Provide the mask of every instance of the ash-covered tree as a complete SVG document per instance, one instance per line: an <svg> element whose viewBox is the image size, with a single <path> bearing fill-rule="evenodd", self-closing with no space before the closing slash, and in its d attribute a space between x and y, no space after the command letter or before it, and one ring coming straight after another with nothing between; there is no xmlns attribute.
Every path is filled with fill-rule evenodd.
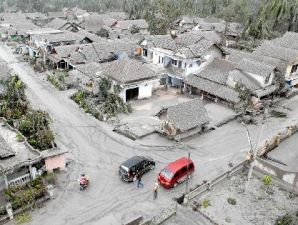
<svg viewBox="0 0 298 225"><path fill-rule="evenodd" d="M21 81L17 75L14 75L7 79L3 80L1 80L1 84L4 90L4 92L0 97L1 102L0 109L0 116L4 117L8 120L18 119L22 117L21 116L25 114L28 109L29 104L26 97L25 92L25 84Z"/></svg>

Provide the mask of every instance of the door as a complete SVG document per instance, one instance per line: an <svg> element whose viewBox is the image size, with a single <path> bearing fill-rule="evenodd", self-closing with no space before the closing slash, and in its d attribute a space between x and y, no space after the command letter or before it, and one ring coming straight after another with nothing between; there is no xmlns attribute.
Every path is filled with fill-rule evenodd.
<svg viewBox="0 0 298 225"><path fill-rule="evenodd" d="M139 93L139 88L137 87L135 88L126 90L126 101L134 100L138 99Z"/></svg>

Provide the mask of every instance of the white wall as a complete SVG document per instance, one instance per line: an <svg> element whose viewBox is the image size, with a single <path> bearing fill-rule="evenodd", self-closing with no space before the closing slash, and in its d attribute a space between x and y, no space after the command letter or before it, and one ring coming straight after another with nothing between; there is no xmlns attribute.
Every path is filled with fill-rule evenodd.
<svg viewBox="0 0 298 225"><path fill-rule="evenodd" d="M219 59L223 58L223 56L222 52L218 47L214 46L212 46L206 53L201 56L201 59L202 57L203 61L208 62L208 63L213 61L214 59L219 58Z"/></svg>
<svg viewBox="0 0 298 225"><path fill-rule="evenodd" d="M152 90L157 88L159 85L159 80L153 80L145 82L144 82L137 85L133 85L128 87L123 88L118 96L122 98L125 103L126 101L126 90L132 89L137 87L139 88L139 92L138 99L142 99L149 98L152 96Z"/></svg>
<svg viewBox="0 0 298 225"><path fill-rule="evenodd" d="M256 74L248 73L247 74L257 81L261 86L262 87L266 87L271 85L273 81L274 75L273 71L270 75L269 82L265 84L265 82L266 78L262 76Z"/></svg>
<svg viewBox="0 0 298 225"><path fill-rule="evenodd" d="M152 95L152 83L143 83L139 85L139 94L138 99L142 99L151 97Z"/></svg>

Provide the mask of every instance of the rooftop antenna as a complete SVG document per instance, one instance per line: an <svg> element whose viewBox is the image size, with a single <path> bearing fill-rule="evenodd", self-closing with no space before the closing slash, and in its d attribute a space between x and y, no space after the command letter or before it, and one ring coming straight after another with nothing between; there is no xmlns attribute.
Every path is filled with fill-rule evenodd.
<svg viewBox="0 0 298 225"><path fill-rule="evenodd" d="M265 108L260 131L260 132L257 143L256 142L255 150L253 150L253 149L249 132L247 128L246 127L247 131L248 138L250 145L251 148L249 154L250 152L250 159L251 161L249 171L248 170L247 182L245 186L245 191L247 191L249 184L253 171L254 165L255 167L255 162L257 157L258 149L261 139L261 138L263 134L264 124L266 120L267 116L267 108L266 110Z"/></svg>

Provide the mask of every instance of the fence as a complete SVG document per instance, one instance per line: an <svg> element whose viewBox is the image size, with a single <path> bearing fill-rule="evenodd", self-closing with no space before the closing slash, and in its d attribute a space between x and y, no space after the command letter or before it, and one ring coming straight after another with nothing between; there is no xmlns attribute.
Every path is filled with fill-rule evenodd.
<svg viewBox="0 0 298 225"><path fill-rule="evenodd" d="M12 180L8 181L8 185L11 186L21 185L26 183L30 181L31 179L31 177L29 173L28 173L24 175L23 175Z"/></svg>
<svg viewBox="0 0 298 225"><path fill-rule="evenodd" d="M215 185L229 177L239 172L244 169L248 162L246 159L235 166L231 169L223 173L207 182L200 185L196 188L185 195L185 201L188 201L206 192L212 188Z"/></svg>

